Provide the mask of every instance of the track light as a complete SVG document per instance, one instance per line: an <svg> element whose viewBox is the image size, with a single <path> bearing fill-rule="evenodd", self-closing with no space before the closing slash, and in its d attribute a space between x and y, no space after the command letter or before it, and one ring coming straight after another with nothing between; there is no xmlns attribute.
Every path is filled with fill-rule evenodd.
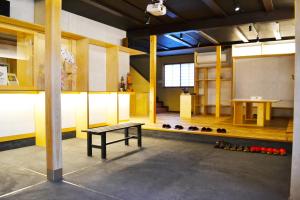
<svg viewBox="0 0 300 200"><path fill-rule="evenodd" d="M183 39L183 35L184 34L180 33L180 39Z"/></svg>
<svg viewBox="0 0 300 200"><path fill-rule="evenodd" d="M151 21L151 17L149 16L146 22L146 25L149 25Z"/></svg>
<svg viewBox="0 0 300 200"><path fill-rule="evenodd" d="M234 10L235 12L239 12L241 8L240 7L239 3L235 0L234 3Z"/></svg>

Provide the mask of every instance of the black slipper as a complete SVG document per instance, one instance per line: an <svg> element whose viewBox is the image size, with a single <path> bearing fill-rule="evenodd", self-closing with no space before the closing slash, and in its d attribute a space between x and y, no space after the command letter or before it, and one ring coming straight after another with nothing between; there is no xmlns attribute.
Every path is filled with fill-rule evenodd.
<svg viewBox="0 0 300 200"><path fill-rule="evenodd" d="M227 133L226 129L222 128L224 129L221 129L221 133Z"/></svg>
<svg viewBox="0 0 300 200"><path fill-rule="evenodd" d="M231 149L231 145L230 144L226 144L224 148L224 150L230 150Z"/></svg>
<svg viewBox="0 0 300 200"><path fill-rule="evenodd" d="M207 131L206 127L202 127L201 130L202 132L206 132Z"/></svg>
<svg viewBox="0 0 300 200"><path fill-rule="evenodd" d="M222 129L220 128L218 128L217 131L217 133L222 133Z"/></svg>
<svg viewBox="0 0 300 200"><path fill-rule="evenodd" d="M162 128L165 128L168 129L172 127L168 124L164 124L163 123Z"/></svg>
<svg viewBox="0 0 300 200"><path fill-rule="evenodd" d="M212 132L212 129L208 127L209 128L206 128L207 133L208 132Z"/></svg>
<svg viewBox="0 0 300 200"><path fill-rule="evenodd" d="M195 131L198 131L200 129L197 127L193 127L194 132Z"/></svg>
<svg viewBox="0 0 300 200"><path fill-rule="evenodd" d="M180 130L184 129L184 127L180 125L176 125L175 128L176 129Z"/></svg>
<svg viewBox="0 0 300 200"><path fill-rule="evenodd" d="M237 151L243 151L244 149L244 147L242 146L238 146Z"/></svg>

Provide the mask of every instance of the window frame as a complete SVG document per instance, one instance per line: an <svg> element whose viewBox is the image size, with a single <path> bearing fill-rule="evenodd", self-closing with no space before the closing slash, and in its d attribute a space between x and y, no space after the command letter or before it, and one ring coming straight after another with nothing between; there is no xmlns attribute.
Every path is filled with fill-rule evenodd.
<svg viewBox="0 0 300 200"><path fill-rule="evenodd" d="M195 68L195 63L193 62L178 62L176 63L164 63L163 66L163 88L193 88L195 85L195 80L192 82L194 82L193 86L181 86L181 65L184 64L193 64L194 66L194 70ZM168 65L180 65L180 86L165 86L165 66ZM194 72L195 74L195 69Z"/></svg>

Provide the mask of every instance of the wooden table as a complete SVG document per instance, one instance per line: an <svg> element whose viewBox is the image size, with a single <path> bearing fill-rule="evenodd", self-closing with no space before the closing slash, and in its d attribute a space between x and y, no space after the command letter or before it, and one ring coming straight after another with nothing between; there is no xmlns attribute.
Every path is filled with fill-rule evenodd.
<svg viewBox="0 0 300 200"><path fill-rule="evenodd" d="M273 103L279 102L281 100L261 99L233 99L232 102L234 103L234 107L233 124L238 125L244 124L244 116L243 105L246 104L245 119L253 119L253 104L255 103L257 106L257 126L261 126L262 128L265 124L266 119L267 120L271 120L271 116L272 104Z"/></svg>

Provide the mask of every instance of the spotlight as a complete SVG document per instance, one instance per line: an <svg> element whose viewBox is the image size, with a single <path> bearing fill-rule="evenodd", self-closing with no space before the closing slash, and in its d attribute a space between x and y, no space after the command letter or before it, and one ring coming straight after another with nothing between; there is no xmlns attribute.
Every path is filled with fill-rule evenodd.
<svg viewBox="0 0 300 200"><path fill-rule="evenodd" d="M183 35L184 34L180 33L180 39L183 39Z"/></svg>
<svg viewBox="0 0 300 200"><path fill-rule="evenodd" d="M240 5L239 2L236 0L234 2L234 10L235 12L239 12L241 8L240 9Z"/></svg>
<svg viewBox="0 0 300 200"><path fill-rule="evenodd" d="M146 22L146 25L149 25L151 20L151 17L149 16Z"/></svg>

